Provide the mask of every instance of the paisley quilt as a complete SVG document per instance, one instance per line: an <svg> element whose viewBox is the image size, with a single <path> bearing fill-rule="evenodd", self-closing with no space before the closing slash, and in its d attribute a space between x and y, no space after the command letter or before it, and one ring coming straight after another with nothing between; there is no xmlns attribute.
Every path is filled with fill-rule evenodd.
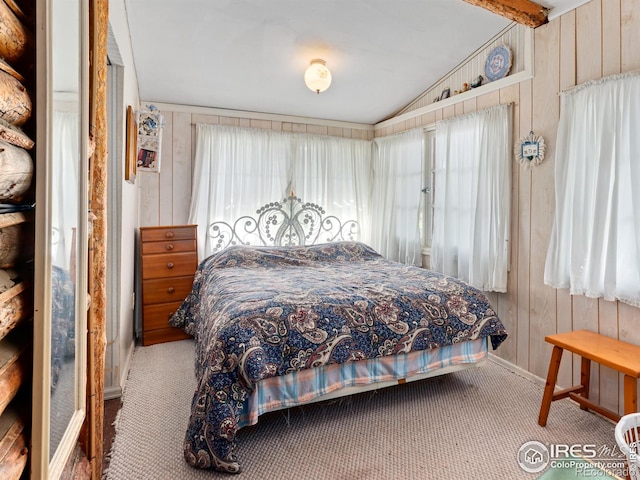
<svg viewBox="0 0 640 480"><path fill-rule="evenodd" d="M196 467L239 473L235 439L244 403L256 383L262 379L305 369L430 349L489 336L493 347L497 348L508 336L504 326L482 292L458 280L427 270L386 260L367 245L357 242L339 242L314 246L270 247L233 246L202 261L197 270L191 292L171 319L169 324L183 329L196 338L195 368L198 385L192 401L191 413L184 444L184 455L187 462Z"/></svg>

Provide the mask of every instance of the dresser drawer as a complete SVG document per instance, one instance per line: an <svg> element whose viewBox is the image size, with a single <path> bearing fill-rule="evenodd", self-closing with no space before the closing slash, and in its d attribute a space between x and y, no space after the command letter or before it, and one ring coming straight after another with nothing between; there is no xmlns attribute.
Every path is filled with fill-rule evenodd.
<svg viewBox="0 0 640 480"><path fill-rule="evenodd" d="M168 253L191 252L196 251L196 240L184 240L148 242L141 243L141 252L143 255L154 254Z"/></svg>
<svg viewBox="0 0 640 480"><path fill-rule="evenodd" d="M156 227L144 227L140 229L140 238L141 242L152 242L156 241L196 239L196 225L190 226L178 226Z"/></svg>
<svg viewBox="0 0 640 480"><path fill-rule="evenodd" d="M146 306L143 307L143 330L145 331L164 328L170 328L168 322L172 315L180 306L182 301Z"/></svg>
<svg viewBox="0 0 640 480"><path fill-rule="evenodd" d="M193 276L197 266L197 256L196 252L189 252L185 253L180 253L162 254L143 256L142 263L142 279L159 278L181 276Z"/></svg>
<svg viewBox="0 0 640 480"><path fill-rule="evenodd" d="M187 276L185 277L173 277L145 280L143 282L143 301L145 305L150 304L162 303L180 301L184 300L191 290L193 282L193 276Z"/></svg>
<svg viewBox="0 0 640 480"><path fill-rule="evenodd" d="M142 337L142 342L143 346L146 346L160 343L176 341L193 338L180 329L172 327L167 328L144 331Z"/></svg>

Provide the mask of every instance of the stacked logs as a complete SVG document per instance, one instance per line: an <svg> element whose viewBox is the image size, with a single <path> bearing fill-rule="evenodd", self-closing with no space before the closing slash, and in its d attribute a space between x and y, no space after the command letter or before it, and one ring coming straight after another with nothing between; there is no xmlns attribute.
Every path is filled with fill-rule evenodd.
<svg viewBox="0 0 640 480"><path fill-rule="evenodd" d="M34 143L22 129L32 115L32 104L24 77L18 70L25 64L24 55L32 39L25 25L29 21L15 0L0 0L0 478L9 480L22 478L27 463L29 439L28 433L29 399L32 365L31 359L32 331L30 323L33 313L32 273L25 266L32 251L33 240L28 236L32 230L32 181L34 170L32 157L28 151L33 148Z"/></svg>

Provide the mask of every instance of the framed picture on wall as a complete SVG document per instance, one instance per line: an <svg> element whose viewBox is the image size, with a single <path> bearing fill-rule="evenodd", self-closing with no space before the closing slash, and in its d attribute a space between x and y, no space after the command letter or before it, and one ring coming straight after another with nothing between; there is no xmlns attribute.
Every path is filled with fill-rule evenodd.
<svg viewBox="0 0 640 480"><path fill-rule="evenodd" d="M140 111L138 115L138 136L137 159L137 168L141 171L159 172L160 168L161 150L162 130L163 118L155 106L147 106L147 108Z"/></svg>
<svg viewBox="0 0 640 480"><path fill-rule="evenodd" d="M137 168L144 171L149 171L158 172L160 168L160 142L158 137L154 137L142 135L138 135Z"/></svg>
<svg viewBox="0 0 640 480"><path fill-rule="evenodd" d="M127 108L126 117L126 141L125 164L125 180L131 184L135 184L137 161L137 151L138 129L136 118L133 108L129 105Z"/></svg>

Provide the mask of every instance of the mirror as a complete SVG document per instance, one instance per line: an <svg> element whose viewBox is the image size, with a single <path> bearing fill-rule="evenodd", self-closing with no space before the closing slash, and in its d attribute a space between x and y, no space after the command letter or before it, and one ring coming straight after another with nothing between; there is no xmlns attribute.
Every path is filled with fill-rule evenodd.
<svg viewBox="0 0 640 480"><path fill-rule="evenodd" d="M36 247L34 293L35 297L34 332L34 420L32 467L32 478L58 479L76 443L85 416L87 281L88 142L87 47L88 3L81 0L49 0L40 4L38 15L45 27L46 34L42 35L37 44L38 52L45 52L44 61L38 61L38 78L44 76L44 81L38 83L37 104L38 128L37 142ZM37 379L38 363L41 367L41 379ZM42 349L37 345L42 337Z"/></svg>
<svg viewBox="0 0 640 480"><path fill-rule="evenodd" d="M75 345L76 333L76 280L75 269L77 265L77 236L81 213L79 209L79 177L81 152L80 133L81 126L80 97L80 24L80 0L54 0L52 14L52 98L53 116L52 120L51 185L51 327L50 382L51 388L49 461L53 458L66 429L78 407L75 401L76 369Z"/></svg>

